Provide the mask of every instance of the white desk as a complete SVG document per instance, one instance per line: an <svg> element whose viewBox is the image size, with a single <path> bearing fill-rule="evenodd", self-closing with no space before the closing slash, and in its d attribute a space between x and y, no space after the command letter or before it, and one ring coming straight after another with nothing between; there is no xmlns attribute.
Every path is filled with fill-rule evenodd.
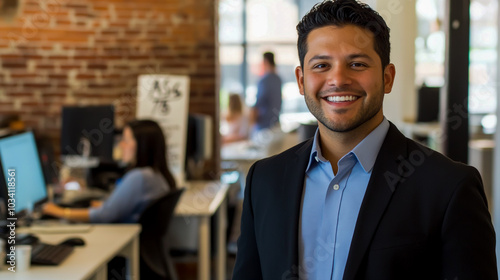
<svg viewBox="0 0 500 280"><path fill-rule="evenodd" d="M264 148L252 143L251 141L240 141L232 143L224 144L221 148L221 160L226 161L237 162L237 168L240 174L241 193L239 194L239 198L243 200L243 192L245 185L245 179L252 164L258 160L262 159L270 155L267 149Z"/></svg>
<svg viewBox="0 0 500 280"><path fill-rule="evenodd" d="M181 197L175 211L175 216L198 217L200 221L199 228L198 271L198 280L210 280L210 217L216 213L216 219L217 227L216 232L217 236L216 240L217 254L216 279L221 280L226 280L226 232L227 206L224 202L227 194L228 188L228 184L223 184L219 181L192 181L187 183L187 188Z"/></svg>
<svg viewBox="0 0 500 280"><path fill-rule="evenodd" d="M404 122L399 126L401 130L406 137L413 139L417 137L423 137L427 138L427 142L425 144L429 147L437 151L442 152L441 143L442 145L442 130L439 122L423 123Z"/></svg>
<svg viewBox="0 0 500 280"><path fill-rule="evenodd" d="M269 156L268 152L265 148L252 143L252 142L247 140L245 141L241 141L230 143L224 144L221 148L221 158L224 160L242 162L254 162L265 157Z"/></svg>
<svg viewBox="0 0 500 280"><path fill-rule="evenodd" d="M48 234L36 233L41 241L50 244L56 244L70 237L81 237L86 241L86 246L76 247L72 254L58 266L48 266L32 265L29 271L13 273L9 271L4 271L0 272L0 279L47 280L88 279L103 280L107 279L107 264L114 256L121 255L128 258L130 264L128 274L128 279L139 279L139 236L141 228L139 224L115 224L111 225L93 225L89 231L84 233L78 233ZM23 231L19 229L18 233Z"/></svg>

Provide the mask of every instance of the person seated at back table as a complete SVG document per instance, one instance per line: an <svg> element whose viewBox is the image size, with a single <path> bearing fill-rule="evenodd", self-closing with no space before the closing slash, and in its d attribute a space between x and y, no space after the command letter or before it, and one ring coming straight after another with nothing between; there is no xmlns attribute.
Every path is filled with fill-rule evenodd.
<svg viewBox="0 0 500 280"><path fill-rule="evenodd" d="M43 213L49 215L70 220L95 223L137 223L141 214L150 202L172 190L176 189L175 181L167 166L165 138L160 127L156 122L149 120L137 120L129 122L124 128L122 138L119 146L122 151L122 161L130 167L107 200L97 207L75 209L63 208L51 203L44 204Z"/></svg>
<svg viewBox="0 0 500 280"><path fill-rule="evenodd" d="M232 93L229 95L229 99L227 112L223 118L223 127L227 129L222 135L222 143L224 144L238 141L247 140L249 135L249 121L247 112L240 95L236 93Z"/></svg>

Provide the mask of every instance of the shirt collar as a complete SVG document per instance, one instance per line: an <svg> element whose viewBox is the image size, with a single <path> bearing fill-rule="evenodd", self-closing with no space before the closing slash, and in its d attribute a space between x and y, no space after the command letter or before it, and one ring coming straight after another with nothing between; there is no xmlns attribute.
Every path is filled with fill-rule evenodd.
<svg viewBox="0 0 500 280"><path fill-rule="evenodd" d="M379 152L390 126L388 120L384 117L383 121L352 150L355 155L362 166L365 172L370 172L373 167Z"/></svg>
<svg viewBox="0 0 500 280"><path fill-rule="evenodd" d="M371 171L373 167L381 146L389 129L389 124L388 120L384 117L383 121L369 134L355 147L348 154L352 153L354 154L364 170L367 173ZM306 173L312 168L320 161L323 162L327 162L327 160L323 157L321 152L321 148L319 144L319 129L317 129L315 133L312 146L308 164L306 169Z"/></svg>
<svg viewBox="0 0 500 280"><path fill-rule="evenodd" d="M319 141L319 128L317 128L313 139L313 142L310 155L308 164L306 170L307 173L313 166L313 164L317 164L318 162L319 161L324 162L328 161L322 156Z"/></svg>

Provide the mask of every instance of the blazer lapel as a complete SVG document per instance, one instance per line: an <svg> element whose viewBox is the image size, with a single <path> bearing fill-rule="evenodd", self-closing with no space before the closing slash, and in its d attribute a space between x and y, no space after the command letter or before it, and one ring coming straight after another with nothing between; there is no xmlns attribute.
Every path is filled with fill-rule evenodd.
<svg viewBox="0 0 500 280"><path fill-rule="evenodd" d="M287 203L285 203L286 207L280 212L285 215L283 219L292 221L290 223L286 223L286 237L287 243L286 266L289 269L290 275L294 275L298 278L298 265L299 261L298 250L298 238L302 196L305 174L305 170L307 166L312 145L312 139L310 139L296 152L296 156L287 163L287 167L283 179L283 185L287 190L283 192L286 196Z"/></svg>
<svg viewBox="0 0 500 280"><path fill-rule="evenodd" d="M379 153L373 169L372 173L358 216L346 265L344 275L344 279L355 279L366 252L370 244L378 224L383 215L386 208L392 197L393 193L401 180L398 159L407 158L407 148L406 139L391 122L390 127Z"/></svg>

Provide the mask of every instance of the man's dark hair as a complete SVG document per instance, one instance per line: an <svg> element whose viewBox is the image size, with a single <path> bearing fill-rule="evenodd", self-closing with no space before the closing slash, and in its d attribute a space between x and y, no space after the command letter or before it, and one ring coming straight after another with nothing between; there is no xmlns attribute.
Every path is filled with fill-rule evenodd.
<svg viewBox="0 0 500 280"><path fill-rule="evenodd" d="M274 53L270 52L265 52L263 55L263 59L269 63L270 65L274 67L275 65L274 57Z"/></svg>
<svg viewBox="0 0 500 280"><path fill-rule="evenodd" d="M304 58L308 50L307 41L307 37L312 30L322 27L329 26L337 26L341 27L350 24L363 28L372 32L374 36L374 49L381 59L383 70L390 63L390 52L389 29L382 17L368 5L354 0L327 0L316 4L302 19L298 24L296 28L298 33L298 41L297 45L300 62L302 67L304 66Z"/></svg>

